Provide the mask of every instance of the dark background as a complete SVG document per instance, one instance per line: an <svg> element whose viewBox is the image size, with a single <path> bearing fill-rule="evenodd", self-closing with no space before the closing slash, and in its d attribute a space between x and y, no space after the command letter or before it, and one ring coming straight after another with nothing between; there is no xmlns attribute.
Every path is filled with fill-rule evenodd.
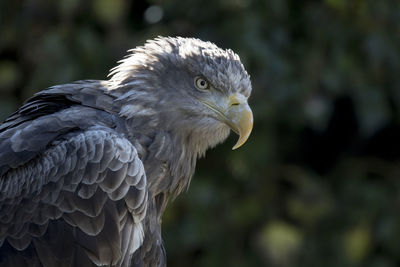
<svg viewBox="0 0 400 267"><path fill-rule="evenodd" d="M12 1L0 0L0 119L4 119L32 94L49 86L81 79L105 79L108 72L129 49L159 35L190 36L212 41L224 48L231 48L239 54L252 77L253 91L250 101L255 117L254 131L247 143L237 151L230 151L236 137L232 135L226 143L208 152L205 159L200 160L189 191L170 204L164 217L163 230L169 266L269 266L344 267L348 266L387 267L400 266L400 170L399 163L400 109L400 5L398 1L352 0L301 1L295 0L217 0L211 1L189 0L153 1L95 0L42 0Z"/></svg>

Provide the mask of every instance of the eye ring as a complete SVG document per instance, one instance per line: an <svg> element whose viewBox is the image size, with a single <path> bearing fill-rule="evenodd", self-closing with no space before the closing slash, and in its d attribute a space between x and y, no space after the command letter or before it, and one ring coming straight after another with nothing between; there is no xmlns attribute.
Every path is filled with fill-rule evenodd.
<svg viewBox="0 0 400 267"><path fill-rule="evenodd" d="M209 88L209 84L204 78L200 77L196 77L194 81L194 83L197 89L201 90L205 91L203 90L208 90Z"/></svg>

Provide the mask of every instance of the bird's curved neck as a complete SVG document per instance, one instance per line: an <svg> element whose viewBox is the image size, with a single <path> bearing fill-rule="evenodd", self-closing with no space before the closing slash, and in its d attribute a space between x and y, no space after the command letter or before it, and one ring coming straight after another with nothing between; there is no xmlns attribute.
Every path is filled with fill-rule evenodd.
<svg viewBox="0 0 400 267"><path fill-rule="evenodd" d="M120 90L116 103L120 106L119 116L125 118L130 137L133 144L137 147L143 159L150 186L156 193L167 192L173 195L178 194L187 188L194 173L196 161L199 157L204 155L206 150L225 140L229 133L229 129L226 125L210 123L209 118L193 117L193 115L184 114L172 105L163 105L163 99L156 99L157 95L147 90ZM210 124L215 126L210 128Z"/></svg>

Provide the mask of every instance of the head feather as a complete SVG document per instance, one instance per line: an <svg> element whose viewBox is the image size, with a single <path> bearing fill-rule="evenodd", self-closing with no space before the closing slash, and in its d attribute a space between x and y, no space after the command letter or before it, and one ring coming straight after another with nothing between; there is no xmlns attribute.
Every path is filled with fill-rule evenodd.
<svg viewBox="0 0 400 267"><path fill-rule="evenodd" d="M121 63L111 70L109 75L112 88L116 88L127 83L134 81L138 84L138 80L143 81L150 80L153 86L162 86L162 78L156 75L163 75L163 69L172 66L190 71L194 75L202 75L212 83L214 87L226 93L239 92L248 97L251 92L251 85L249 76L240 60L239 56L230 49L222 49L210 42L206 42L195 38L169 37L159 37L155 39L147 41L145 45L129 50L130 54L118 63Z"/></svg>

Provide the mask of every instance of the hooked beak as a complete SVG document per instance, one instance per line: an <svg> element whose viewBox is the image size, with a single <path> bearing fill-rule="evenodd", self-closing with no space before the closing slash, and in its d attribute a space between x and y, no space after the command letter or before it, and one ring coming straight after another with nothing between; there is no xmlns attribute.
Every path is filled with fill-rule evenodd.
<svg viewBox="0 0 400 267"><path fill-rule="evenodd" d="M200 101L215 112L219 120L223 122L229 126L233 131L239 135L239 139L232 149L234 150L242 146L247 140L252 130L253 126L253 115L252 111L247 102L247 99L241 94L235 93L225 100L218 103L212 104L206 101Z"/></svg>
<svg viewBox="0 0 400 267"><path fill-rule="evenodd" d="M249 106L244 96L236 93L229 98L229 107L226 113L226 116L228 120L226 123L233 131L239 135L239 139L232 149L234 150L242 146L247 140L252 130L253 126L253 116L252 111Z"/></svg>

